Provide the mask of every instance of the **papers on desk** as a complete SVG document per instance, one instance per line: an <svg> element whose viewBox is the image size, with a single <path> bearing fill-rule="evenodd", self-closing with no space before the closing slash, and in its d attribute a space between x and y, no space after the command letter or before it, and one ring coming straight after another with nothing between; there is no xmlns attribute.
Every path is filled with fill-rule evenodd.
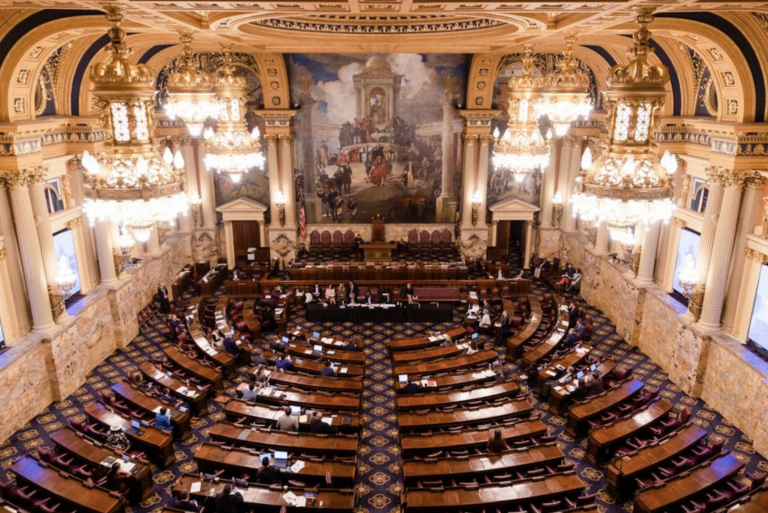
<svg viewBox="0 0 768 513"><path fill-rule="evenodd" d="M305 467L305 463L301 460L297 460L290 468L290 472L294 473L298 473Z"/></svg>
<svg viewBox="0 0 768 513"><path fill-rule="evenodd" d="M492 371L493 370L487 369L480 372L476 372L471 375L475 379L479 379L496 376L494 375L496 374Z"/></svg>
<svg viewBox="0 0 768 513"><path fill-rule="evenodd" d="M130 473L132 473L134 469L136 466L134 463L121 461L120 468L123 472Z"/></svg>
<svg viewBox="0 0 768 513"><path fill-rule="evenodd" d="M476 299L478 298L477 293L476 291L470 291L469 296L472 299Z"/></svg>
<svg viewBox="0 0 768 513"><path fill-rule="evenodd" d="M116 458L109 456L104 459L104 460L100 462L100 465L107 467L111 467L112 465L116 460Z"/></svg>
<svg viewBox="0 0 768 513"><path fill-rule="evenodd" d="M432 380L430 380L422 379L420 382L423 387L436 387L437 385L436 381Z"/></svg>
<svg viewBox="0 0 768 513"><path fill-rule="evenodd" d="M551 377L555 377L557 374L554 372L550 370L548 370L547 369L546 374Z"/></svg>
<svg viewBox="0 0 768 513"><path fill-rule="evenodd" d="M323 343L327 344L331 344L335 341L331 338L327 337L322 337L321 340Z"/></svg>
<svg viewBox="0 0 768 513"><path fill-rule="evenodd" d="M589 351L585 348L581 346L579 346L575 350L577 354L582 355L588 352Z"/></svg>
<svg viewBox="0 0 768 513"><path fill-rule="evenodd" d="M408 381L408 376L407 374L405 375L398 375L398 382L401 383L407 383Z"/></svg>
<svg viewBox="0 0 768 513"><path fill-rule="evenodd" d="M342 373L346 373L348 372L348 368L346 367L342 367L339 372Z"/></svg>
<svg viewBox="0 0 768 513"><path fill-rule="evenodd" d="M291 506L301 508L306 507L306 503L307 501L305 496L298 496L290 491L286 493L281 497Z"/></svg>
<svg viewBox="0 0 768 513"><path fill-rule="evenodd" d="M202 487L202 483L200 482L196 482L191 484L190 489L190 493L195 494L193 493L198 493L200 492Z"/></svg>
<svg viewBox="0 0 768 513"><path fill-rule="evenodd" d="M330 426L331 426L333 422L333 418L325 417L324 418L320 420L325 423Z"/></svg>
<svg viewBox="0 0 768 513"><path fill-rule="evenodd" d="M296 330L291 334L294 336L298 336L302 333L301 332L300 330Z"/></svg>
<svg viewBox="0 0 768 513"><path fill-rule="evenodd" d="M562 320L560 324L561 326L568 327L569 323L568 321Z"/></svg>
<svg viewBox="0 0 768 513"><path fill-rule="evenodd" d="M164 406L157 406L156 408L151 411L154 413L159 413L161 409Z"/></svg>

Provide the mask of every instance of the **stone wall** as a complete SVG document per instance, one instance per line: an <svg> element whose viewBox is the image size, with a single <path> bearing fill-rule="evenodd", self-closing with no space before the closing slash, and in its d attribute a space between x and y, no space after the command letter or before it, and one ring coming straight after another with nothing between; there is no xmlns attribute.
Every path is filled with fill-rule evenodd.
<svg viewBox="0 0 768 513"><path fill-rule="evenodd" d="M563 238L562 232L560 230L549 228L540 228L536 228L538 246L537 244L536 254L549 260L553 258L562 258Z"/></svg>
<svg viewBox="0 0 768 513"><path fill-rule="evenodd" d="M161 280L170 286L179 270L192 260L190 234L169 235L164 253L156 258L147 258L141 267L123 275L121 284L115 289L99 287L81 301L81 311L52 339L43 339L29 335L15 344L0 357L0 388L3 392L4 423L0 423L0 443L54 401L62 400L83 384L88 374L116 349L126 346L138 333L137 312L148 304Z"/></svg>

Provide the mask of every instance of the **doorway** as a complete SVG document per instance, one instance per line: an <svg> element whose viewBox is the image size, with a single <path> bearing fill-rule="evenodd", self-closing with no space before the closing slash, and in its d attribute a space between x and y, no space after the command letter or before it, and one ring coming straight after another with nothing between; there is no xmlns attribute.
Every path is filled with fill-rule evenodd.
<svg viewBox="0 0 768 513"><path fill-rule="evenodd" d="M236 265L240 266L244 266L248 265L247 252L249 248L255 248L259 249L261 246L259 221L232 221L233 242L235 253Z"/></svg>
<svg viewBox="0 0 768 513"><path fill-rule="evenodd" d="M519 220L509 221L510 226L509 231L508 246L508 254L512 256L518 257L522 256L523 249L525 246L525 221Z"/></svg>

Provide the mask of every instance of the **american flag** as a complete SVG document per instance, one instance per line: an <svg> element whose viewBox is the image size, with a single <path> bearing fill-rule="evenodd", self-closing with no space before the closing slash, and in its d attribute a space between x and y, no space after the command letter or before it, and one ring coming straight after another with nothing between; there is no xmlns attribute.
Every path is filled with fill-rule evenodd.
<svg viewBox="0 0 768 513"><path fill-rule="evenodd" d="M305 239L306 230L306 226L305 211L303 204L302 206L299 214L300 226L300 235L303 241L304 238Z"/></svg>

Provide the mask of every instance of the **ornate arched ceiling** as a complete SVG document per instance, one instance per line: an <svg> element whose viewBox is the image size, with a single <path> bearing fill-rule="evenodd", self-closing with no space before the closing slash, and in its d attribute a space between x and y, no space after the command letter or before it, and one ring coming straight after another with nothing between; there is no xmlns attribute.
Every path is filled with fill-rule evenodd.
<svg viewBox="0 0 768 513"><path fill-rule="evenodd" d="M398 3L361 0L345 0L326 2L186 2L122 0L135 60L149 64L156 72L179 54L178 32L194 32L196 51L217 51L220 44L234 44L236 51L254 54L258 63L267 108L289 109L289 79L283 54L292 52L375 53L413 52L474 54L468 75L467 109L484 109L493 106L493 85L503 56L519 52L523 43L533 43L541 53L559 51L564 33L578 34L577 57L593 71L599 89L610 66L626 62L626 50L631 43L633 7L643 2L509 4L504 2L448 4L431 0L404 0ZM664 114L681 116L706 115L733 122L765 121L768 110L765 94L768 81L768 2L747 5L686 0L657 6L657 18L651 27L658 60L672 68L673 81ZM107 24L102 14L103 3L91 0L23 2L0 1L0 120L13 121L33 119L38 115L41 75L55 99L56 114L86 115L90 112L88 65L103 58L104 35ZM56 62L55 80L50 78L51 58ZM701 97L705 88L708 100L704 106Z"/></svg>

